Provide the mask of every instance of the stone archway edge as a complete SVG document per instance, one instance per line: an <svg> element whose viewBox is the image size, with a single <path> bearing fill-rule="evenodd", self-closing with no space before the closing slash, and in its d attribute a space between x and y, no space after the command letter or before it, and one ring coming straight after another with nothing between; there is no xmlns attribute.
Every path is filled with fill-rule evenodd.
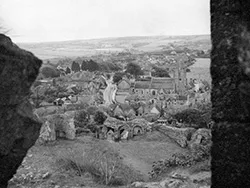
<svg viewBox="0 0 250 188"><path fill-rule="evenodd" d="M212 110L212 117L215 122L212 131L212 138L213 144L211 153L212 155L212 188L224 188L228 187L233 188L250 187L250 136L250 123L249 119L250 113L250 65L250 39L249 35L250 27L250 1L236 0L210 0L211 22L211 38L212 42L211 61L212 91L211 98L213 107Z"/></svg>

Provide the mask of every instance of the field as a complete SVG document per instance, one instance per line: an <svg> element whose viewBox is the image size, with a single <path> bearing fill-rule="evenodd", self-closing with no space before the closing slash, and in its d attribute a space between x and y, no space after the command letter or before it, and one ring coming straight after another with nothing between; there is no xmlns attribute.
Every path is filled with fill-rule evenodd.
<svg viewBox="0 0 250 188"><path fill-rule="evenodd" d="M187 47L191 49L203 50L207 50L211 48L210 35L195 35L193 36L156 36L134 37L108 38L87 40L66 41L60 42L33 43L23 43L17 44L22 48L23 48L32 52L37 56L42 59L58 58L65 57L92 56L90 55L107 54L116 52L127 51L133 51L133 53L147 52L157 51L161 51L167 48L171 45L182 47Z"/></svg>
<svg viewBox="0 0 250 188"><path fill-rule="evenodd" d="M210 82L211 82L210 67L210 59L208 58L197 58L195 64L189 67L189 69L192 71L189 73L187 73L187 77L188 79L193 78L199 79L206 80Z"/></svg>
<svg viewBox="0 0 250 188"><path fill-rule="evenodd" d="M72 170L63 168L61 164L57 162L59 158L63 158L68 153L73 155L77 155L77 153L72 151L79 151L82 155L87 150L91 148L93 144L99 142L99 141L93 138L89 136L82 136L73 141L64 140L60 140L44 145L36 145L31 148L25 158L23 163L19 168L15 177L9 184L9 188L17 188L21 187L30 188L78 188L83 187L102 188L106 186L94 182L91 176L87 174L83 176L78 175ZM111 143L107 141L100 141L103 144L111 147L116 151L117 151L122 158L123 162L137 173L141 175L144 182L149 180L148 172L152 170L151 169L153 162L162 159L166 159L175 153L189 152L185 149L181 148L171 140L162 135L152 133L150 137L139 138L130 141L117 143ZM190 173L191 169L187 170L183 169L177 173L182 173L190 174L190 178L200 178L205 175L207 179L211 176L208 172ZM130 186L114 186L121 188L127 188Z"/></svg>

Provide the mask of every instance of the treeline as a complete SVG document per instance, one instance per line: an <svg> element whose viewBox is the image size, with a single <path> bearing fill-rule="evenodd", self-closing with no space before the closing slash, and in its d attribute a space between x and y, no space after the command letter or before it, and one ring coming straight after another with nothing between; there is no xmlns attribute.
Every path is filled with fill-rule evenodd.
<svg viewBox="0 0 250 188"><path fill-rule="evenodd" d="M108 72L114 72L122 70L122 68L116 64L115 63L111 63L107 62L99 63L91 59L89 60L82 60L82 62L80 63L73 61L71 65L71 69L73 72L86 71L95 72L93 71Z"/></svg>

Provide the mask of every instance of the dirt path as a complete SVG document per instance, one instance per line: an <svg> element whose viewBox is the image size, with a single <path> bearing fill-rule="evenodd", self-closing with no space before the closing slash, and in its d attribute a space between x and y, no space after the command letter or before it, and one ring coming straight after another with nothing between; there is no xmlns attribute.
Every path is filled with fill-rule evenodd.
<svg viewBox="0 0 250 188"><path fill-rule="evenodd" d="M140 173L145 181L149 180L149 177L148 172L152 171L151 170L151 165L150 165L142 160L139 159L130 153L126 150L123 149L119 143L111 143L114 149L120 153L121 157L123 157L123 160L126 165L130 166Z"/></svg>

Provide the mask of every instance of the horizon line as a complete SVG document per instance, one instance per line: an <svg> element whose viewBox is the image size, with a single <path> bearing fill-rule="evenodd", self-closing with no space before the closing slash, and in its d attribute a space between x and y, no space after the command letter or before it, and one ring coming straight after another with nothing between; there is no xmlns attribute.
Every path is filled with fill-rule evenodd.
<svg viewBox="0 0 250 188"><path fill-rule="evenodd" d="M207 35L209 36L212 34L210 33L205 33L207 34L203 33L205 34L187 34L171 35L131 35L125 36L111 37L113 36L107 37L100 37L94 38L78 39L74 39L53 41L43 41L37 42L39 41L27 42L15 42L18 44L30 44L47 43L54 43L67 42L80 41L97 40L109 39L124 38L142 37L165 37L163 36L170 37L176 37L183 36L181 37L190 36L203 36ZM13 37L8 36L11 38ZM14 36L13 38L15 38Z"/></svg>

